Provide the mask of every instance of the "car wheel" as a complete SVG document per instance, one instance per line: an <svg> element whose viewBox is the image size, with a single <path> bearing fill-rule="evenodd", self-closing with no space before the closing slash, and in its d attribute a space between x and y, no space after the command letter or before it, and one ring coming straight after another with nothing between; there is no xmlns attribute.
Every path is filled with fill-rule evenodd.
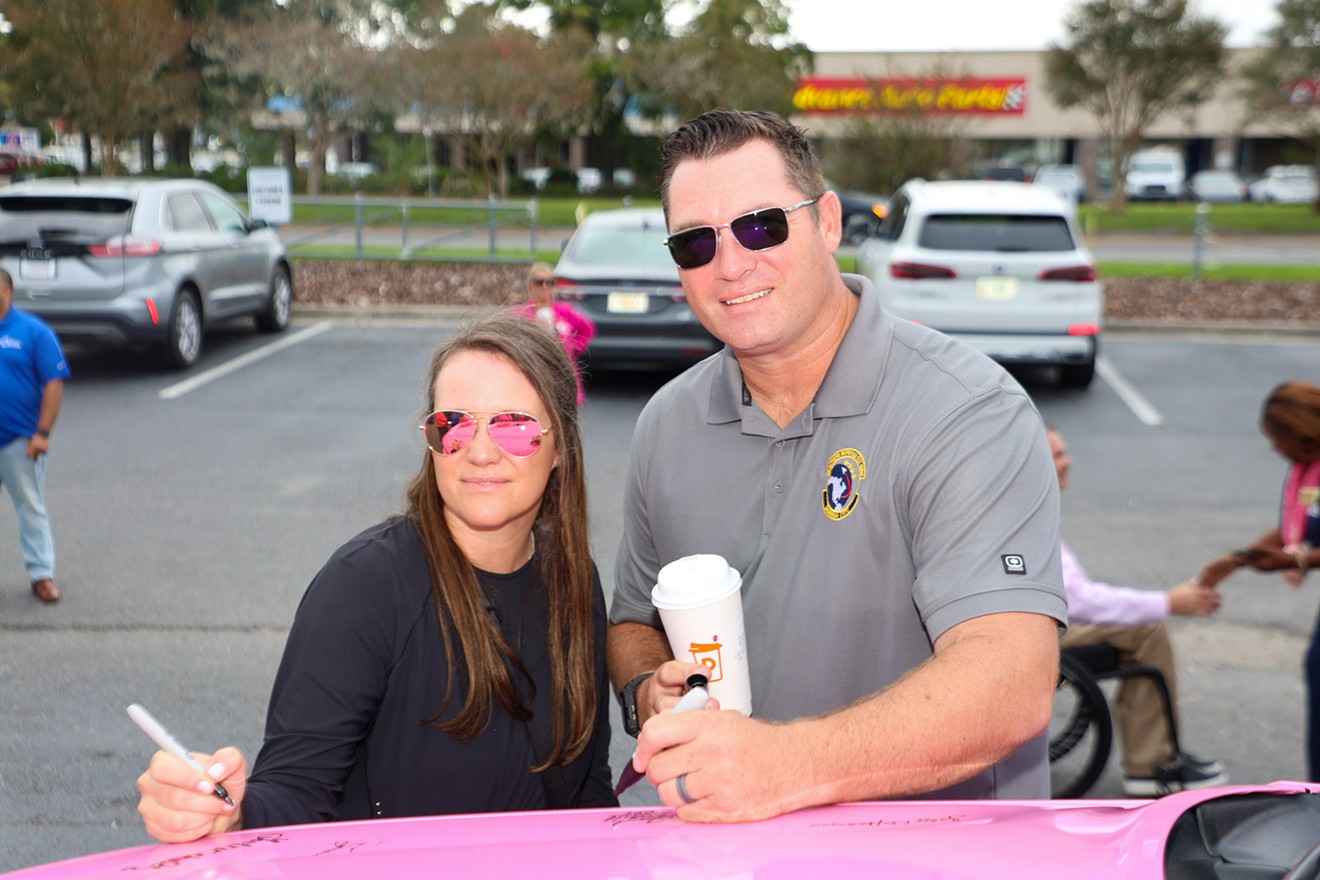
<svg viewBox="0 0 1320 880"><path fill-rule="evenodd" d="M1071 388L1086 388L1091 384L1095 373L1095 359L1093 355L1087 362L1076 364L1065 364L1060 367L1059 382L1062 387Z"/></svg>
<svg viewBox="0 0 1320 880"><path fill-rule="evenodd" d="M254 318L257 328L264 332L279 332L288 328L291 319L293 290L288 268L278 265L271 281L269 296L265 310Z"/></svg>
<svg viewBox="0 0 1320 880"><path fill-rule="evenodd" d="M202 347L202 318L196 293L189 289L183 289L176 296L168 327L166 345L164 352L167 363L177 369L186 369L196 364L200 358Z"/></svg>

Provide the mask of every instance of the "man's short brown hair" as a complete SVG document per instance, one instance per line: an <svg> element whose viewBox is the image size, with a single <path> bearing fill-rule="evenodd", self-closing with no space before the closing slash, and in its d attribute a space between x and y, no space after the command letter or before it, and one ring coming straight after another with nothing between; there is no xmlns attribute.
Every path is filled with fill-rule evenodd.
<svg viewBox="0 0 1320 880"><path fill-rule="evenodd" d="M661 146L661 199L667 217L669 208L669 186L677 166L685 160L706 160L725 154L756 140L764 141L773 146L783 159L789 182L809 198L821 195L826 189L823 173L804 130L771 112L715 109L685 123L665 138Z"/></svg>

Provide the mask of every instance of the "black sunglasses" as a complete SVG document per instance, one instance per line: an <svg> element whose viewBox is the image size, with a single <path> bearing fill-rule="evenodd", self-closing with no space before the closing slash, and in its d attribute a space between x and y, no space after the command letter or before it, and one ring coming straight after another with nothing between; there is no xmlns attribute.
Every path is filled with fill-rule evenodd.
<svg viewBox="0 0 1320 880"><path fill-rule="evenodd" d="M707 265L715 258L719 244L719 230L727 228L742 247L750 251L763 251L786 243L789 233L788 214L799 209L817 203L821 195L786 207L770 207L751 212L735 218L724 225L694 227L671 234L664 242L677 266L682 269L694 269Z"/></svg>

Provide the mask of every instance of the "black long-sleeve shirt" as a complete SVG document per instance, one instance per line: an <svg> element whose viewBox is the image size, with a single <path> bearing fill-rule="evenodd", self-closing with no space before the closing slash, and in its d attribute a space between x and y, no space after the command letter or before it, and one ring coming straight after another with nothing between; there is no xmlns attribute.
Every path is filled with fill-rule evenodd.
<svg viewBox="0 0 1320 880"><path fill-rule="evenodd" d="M439 710L449 675L421 540L408 520L396 517L363 532L335 552L309 586L295 616L270 699L265 739L253 769L242 806L245 828L363 818L545 809L545 787L530 767L536 763L528 724L514 719L495 701L487 728L467 743L424 721ZM548 619L545 591L534 561L507 576L477 572L508 643L514 648L536 685L531 709L549 733L552 689L546 642ZM599 577L593 566L598 703L595 732L584 754L562 769L570 803L575 806L614 806L609 765L609 691L604 662L605 608ZM440 721L455 716L466 695L466 668L456 670L454 693Z"/></svg>

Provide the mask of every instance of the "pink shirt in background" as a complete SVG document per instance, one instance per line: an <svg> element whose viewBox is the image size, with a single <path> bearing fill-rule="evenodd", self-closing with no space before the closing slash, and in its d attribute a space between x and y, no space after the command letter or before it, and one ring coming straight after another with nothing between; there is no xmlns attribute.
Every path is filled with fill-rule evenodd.
<svg viewBox="0 0 1320 880"><path fill-rule="evenodd" d="M558 301L544 307L529 301L513 308L512 312L533 321L537 321L553 326L572 361L577 382L579 407L585 402L585 394L577 359L587 348L596 331L595 324L569 303Z"/></svg>
<svg viewBox="0 0 1320 880"><path fill-rule="evenodd" d="M1169 601L1166 592L1116 586L1091 580L1066 543L1060 541L1063 580L1067 598L1069 623L1079 623L1109 625L1135 625L1165 621L1169 615Z"/></svg>

